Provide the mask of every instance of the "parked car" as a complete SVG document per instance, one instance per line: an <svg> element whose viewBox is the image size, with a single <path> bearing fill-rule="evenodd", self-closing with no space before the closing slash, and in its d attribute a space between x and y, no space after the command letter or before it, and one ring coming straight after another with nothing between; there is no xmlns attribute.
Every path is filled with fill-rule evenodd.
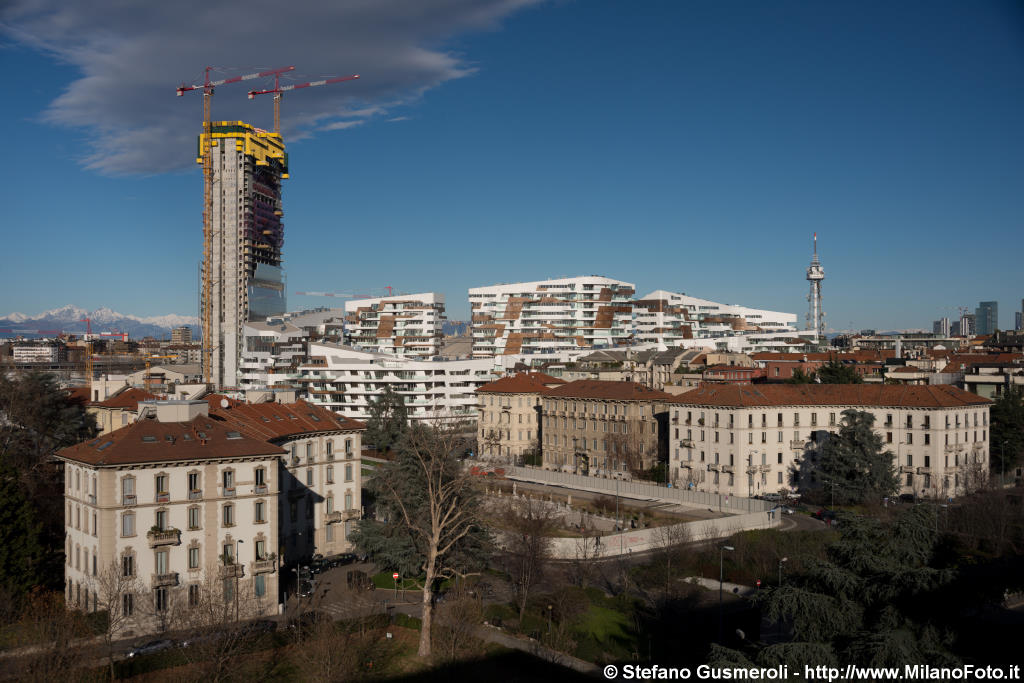
<svg viewBox="0 0 1024 683"><path fill-rule="evenodd" d="M299 581L298 590L298 595L303 598L308 597L312 595L314 591L314 585L312 581L303 579Z"/></svg>
<svg viewBox="0 0 1024 683"><path fill-rule="evenodd" d="M127 654L128 659L151 654L169 649L173 646L173 642L168 639L161 639L147 642L130 650Z"/></svg>

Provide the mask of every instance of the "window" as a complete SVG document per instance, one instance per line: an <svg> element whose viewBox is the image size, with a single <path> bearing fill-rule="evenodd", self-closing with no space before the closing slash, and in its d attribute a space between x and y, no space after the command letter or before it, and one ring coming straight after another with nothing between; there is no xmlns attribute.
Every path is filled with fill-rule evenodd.
<svg viewBox="0 0 1024 683"><path fill-rule="evenodd" d="M124 505L135 504L135 485L134 487L135 479L132 477L126 477L122 479L122 496Z"/></svg>
<svg viewBox="0 0 1024 683"><path fill-rule="evenodd" d="M197 584L190 584L188 588L188 605L191 607L195 607L199 605L200 601L200 586Z"/></svg>
<svg viewBox="0 0 1024 683"><path fill-rule="evenodd" d="M197 506L193 506L188 509L188 528L191 530L195 530L200 528L200 508Z"/></svg>
<svg viewBox="0 0 1024 683"><path fill-rule="evenodd" d="M334 473L333 466L326 466L326 483L330 484L334 482Z"/></svg>
<svg viewBox="0 0 1024 683"><path fill-rule="evenodd" d="M353 509L353 497L351 491L346 491L344 499L345 509L348 510Z"/></svg>
<svg viewBox="0 0 1024 683"><path fill-rule="evenodd" d="M234 481L234 470L225 470L222 474L222 481L225 495L233 495L235 486Z"/></svg>
<svg viewBox="0 0 1024 683"><path fill-rule="evenodd" d="M222 545L222 557L225 561L224 564L234 564L234 544L230 543L226 543Z"/></svg>
<svg viewBox="0 0 1024 683"><path fill-rule="evenodd" d="M163 612L167 610L168 606L168 592L166 588L158 588L153 591L156 611Z"/></svg>
<svg viewBox="0 0 1024 683"><path fill-rule="evenodd" d="M257 540L255 543L255 551L257 560L262 560L266 559L267 555L266 550L266 541L262 540Z"/></svg>
<svg viewBox="0 0 1024 683"><path fill-rule="evenodd" d="M329 542L333 542L334 538L334 524L328 524L325 529L326 539Z"/></svg>
<svg viewBox="0 0 1024 683"><path fill-rule="evenodd" d="M165 474L160 474L155 476L155 485L157 496L166 496L168 492L168 476Z"/></svg>
<svg viewBox="0 0 1024 683"><path fill-rule="evenodd" d="M306 442L306 457L307 465L313 461L313 446L312 442Z"/></svg>
<svg viewBox="0 0 1024 683"><path fill-rule="evenodd" d="M265 581L265 577L261 574L256 576L255 576L253 580L254 594L257 597L263 597L266 592Z"/></svg>
<svg viewBox="0 0 1024 683"><path fill-rule="evenodd" d="M160 575L168 573L168 554L167 550L160 550L155 553L156 565L156 573Z"/></svg>
<svg viewBox="0 0 1024 683"><path fill-rule="evenodd" d="M122 611L125 616L131 616L133 613L133 594L129 593L122 594Z"/></svg>
<svg viewBox="0 0 1024 683"><path fill-rule="evenodd" d="M926 445L930 445L930 434L925 434L924 437L924 444Z"/></svg>
<svg viewBox="0 0 1024 683"><path fill-rule="evenodd" d="M345 464L345 481L350 483L353 479L353 469L351 464Z"/></svg>
<svg viewBox="0 0 1024 683"><path fill-rule="evenodd" d="M836 423L836 414L833 412L829 414L829 425L833 427Z"/></svg>
<svg viewBox="0 0 1024 683"><path fill-rule="evenodd" d="M188 569L198 569L200 556L199 547L194 546L189 548L188 549Z"/></svg>
<svg viewBox="0 0 1024 683"><path fill-rule="evenodd" d="M122 537L130 537L135 535L135 514L130 512L122 514Z"/></svg>
<svg viewBox="0 0 1024 683"><path fill-rule="evenodd" d="M887 432L886 435L886 442L891 444L892 442L893 444L893 436L892 432Z"/></svg>
<svg viewBox="0 0 1024 683"><path fill-rule="evenodd" d="M326 440L326 455L329 460L334 458L333 457L334 452L333 447L333 440Z"/></svg>
<svg viewBox="0 0 1024 683"><path fill-rule="evenodd" d="M906 436L907 442L905 442L909 445L913 443L913 434L908 432Z"/></svg>
<svg viewBox="0 0 1024 683"><path fill-rule="evenodd" d="M761 437L761 443L767 443L766 432L762 432Z"/></svg>
<svg viewBox="0 0 1024 683"><path fill-rule="evenodd" d="M234 522L233 506L229 504L223 506L222 511L222 522L225 527L233 526Z"/></svg>
<svg viewBox="0 0 1024 683"><path fill-rule="evenodd" d="M314 469L310 468L306 470L306 486L313 486L313 470Z"/></svg>
<svg viewBox="0 0 1024 683"><path fill-rule="evenodd" d="M777 483L781 485L782 483L783 485L783 474L781 471L777 473Z"/></svg>
<svg viewBox="0 0 1024 683"><path fill-rule="evenodd" d="M930 467L930 456L925 454L924 459L924 467Z"/></svg>
<svg viewBox="0 0 1024 683"><path fill-rule="evenodd" d="M188 486L189 492L196 492L200 490L200 476L198 472L193 472L188 474Z"/></svg>
<svg viewBox="0 0 1024 683"><path fill-rule="evenodd" d="M262 501L256 501L255 506L254 519L255 523L262 523L266 521L265 512L266 503Z"/></svg>
<svg viewBox="0 0 1024 683"><path fill-rule="evenodd" d="M817 413L813 412L812 412L810 418L811 416L811 426L817 426Z"/></svg>
<svg viewBox="0 0 1024 683"><path fill-rule="evenodd" d="M125 577L131 577L135 575L134 555L124 555L122 558L122 575Z"/></svg>
<svg viewBox="0 0 1024 683"><path fill-rule="evenodd" d="M783 454L778 452L777 457L777 464L783 464Z"/></svg>
<svg viewBox="0 0 1024 683"><path fill-rule="evenodd" d="M167 522L168 514L166 510L158 510L155 514L155 525L159 530L163 531L167 529Z"/></svg>
<svg viewBox="0 0 1024 683"><path fill-rule="evenodd" d="M223 580L223 594L225 602L229 602L233 601L234 597L234 581L229 578Z"/></svg>
<svg viewBox="0 0 1024 683"><path fill-rule="evenodd" d="M266 486L266 470L263 468L257 468L255 471L255 482L256 486Z"/></svg>

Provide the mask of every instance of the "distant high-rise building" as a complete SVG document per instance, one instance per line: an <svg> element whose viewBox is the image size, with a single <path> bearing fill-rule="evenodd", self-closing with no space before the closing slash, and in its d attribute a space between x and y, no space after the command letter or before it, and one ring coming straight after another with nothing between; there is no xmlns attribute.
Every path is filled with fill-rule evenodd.
<svg viewBox="0 0 1024 683"><path fill-rule="evenodd" d="M281 136L238 121L212 122L211 140L207 141L205 132L200 137L200 151L209 142L212 160L214 195L210 220L212 249L204 258L210 259L210 284L209 317L204 310L203 320L209 320L211 329L203 331L203 344L210 347L210 381L218 388L237 387L243 349L243 327L246 322L265 320L269 315L281 315L286 311L282 259L283 233L281 194L281 180L288 177L287 157Z"/></svg>
<svg viewBox="0 0 1024 683"><path fill-rule="evenodd" d="M988 335L993 334L998 327L998 302L994 301L981 301L975 312L976 324L976 334L981 335Z"/></svg>
<svg viewBox="0 0 1024 683"><path fill-rule="evenodd" d="M1015 331L1020 331L1024 330L1024 314L1020 310L1015 313Z"/></svg>
<svg viewBox="0 0 1024 683"><path fill-rule="evenodd" d="M974 314L964 313L961 316L959 321L953 324L951 332L953 336L971 336L976 334L975 319Z"/></svg>
<svg viewBox="0 0 1024 683"><path fill-rule="evenodd" d="M933 333L947 337L949 336L951 331L949 318L945 317L933 322Z"/></svg>
<svg viewBox="0 0 1024 683"><path fill-rule="evenodd" d="M190 327L186 326L183 326L172 329L171 340L172 344L188 344L192 342L192 331Z"/></svg>
<svg viewBox="0 0 1024 683"><path fill-rule="evenodd" d="M825 314L822 308L822 282L825 277L824 269L819 260L816 248L817 240L814 232L814 249L811 263L806 272L806 278L810 283L810 292L808 296L809 306L806 329L815 331L815 341L821 341L824 337L824 320Z"/></svg>

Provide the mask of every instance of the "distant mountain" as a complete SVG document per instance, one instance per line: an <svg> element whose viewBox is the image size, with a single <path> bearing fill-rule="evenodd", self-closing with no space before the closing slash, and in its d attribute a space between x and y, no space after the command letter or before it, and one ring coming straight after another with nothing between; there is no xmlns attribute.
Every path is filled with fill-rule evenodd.
<svg viewBox="0 0 1024 683"><path fill-rule="evenodd" d="M467 322L450 320L446 320L442 326L442 334L445 336L464 336L469 334L469 330L470 324Z"/></svg>
<svg viewBox="0 0 1024 683"><path fill-rule="evenodd" d="M93 333L127 332L132 339L140 339L146 336L161 337L168 336L173 327L186 326L193 328L193 338L198 336L198 317L174 314L144 317L120 313L104 307L91 311L72 305L68 305L35 315L14 312L0 317L0 338L18 335L27 337L54 336L61 331L80 335L86 332L85 317L90 319Z"/></svg>

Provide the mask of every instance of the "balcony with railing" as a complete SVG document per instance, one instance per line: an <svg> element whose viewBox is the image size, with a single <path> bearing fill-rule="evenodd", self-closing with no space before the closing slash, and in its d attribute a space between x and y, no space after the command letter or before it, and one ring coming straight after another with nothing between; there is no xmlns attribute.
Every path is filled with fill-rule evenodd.
<svg viewBox="0 0 1024 683"><path fill-rule="evenodd" d="M227 564L223 564L220 568L220 578L242 578L244 575L244 566L240 563L235 562L232 557Z"/></svg>
<svg viewBox="0 0 1024 683"><path fill-rule="evenodd" d="M192 490L188 492L188 500L202 500L202 490Z"/></svg>
<svg viewBox="0 0 1024 683"><path fill-rule="evenodd" d="M268 484L257 484L254 488L254 493L260 495L267 494L268 490Z"/></svg>
<svg viewBox="0 0 1024 683"><path fill-rule="evenodd" d="M127 506L133 506L137 504L137 496L134 494L122 494L122 505Z"/></svg>
<svg viewBox="0 0 1024 683"><path fill-rule="evenodd" d="M804 440L790 440L790 449L801 450L805 447L806 443Z"/></svg>
<svg viewBox="0 0 1024 683"><path fill-rule="evenodd" d="M153 527L147 534L147 538L149 543L149 547L153 548L168 545L180 545L180 530L173 528L160 530Z"/></svg>
<svg viewBox="0 0 1024 683"><path fill-rule="evenodd" d="M87 499L88 499L88 503L92 505L96 505L97 502L97 498L95 494L88 494Z"/></svg>
<svg viewBox="0 0 1024 683"><path fill-rule="evenodd" d="M158 492L155 497L155 501L158 503L167 503L171 500L168 492Z"/></svg>
<svg viewBox="0 0 1024 683"><path fill-rule="evenodd" d="M161 574L153 574L152 577L151 584L153 589L164 587L170 587L177 586L179 582L179 576L177 572L168 572Z"/></svg>
<svg viewBox="0 0 1024 683"><path fill-rule="evenodd" d="M275 556L263 559L254 561L251 566L253 575L269 573L274 573L277 569L277 560Z"/></svg>
<svg viewBox="0 0 1024 683"><path fill-rule="evenodd" d="M236 493L236 490L234 486L228 487L223 487L223 497L234 497Z"/></svg>

